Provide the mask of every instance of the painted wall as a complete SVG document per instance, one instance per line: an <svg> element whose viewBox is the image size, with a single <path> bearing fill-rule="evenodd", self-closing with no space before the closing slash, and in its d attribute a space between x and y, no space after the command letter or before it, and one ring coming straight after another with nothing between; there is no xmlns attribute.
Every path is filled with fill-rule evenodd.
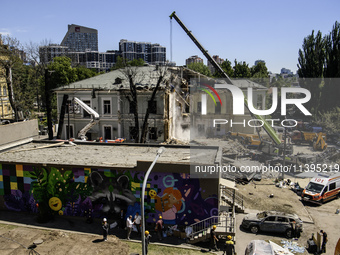
<svg viewBox="0 0 340 255"><path fill-rule="evenodd" d="M0 164L0 208L9 210L38 213L43 211L54 214L87 217L108 217L112 223L115 219L119 223L123 211L124 221L126 217L140 211L140 201L141 189L144 177L144 172L125 170L85 168L81 167L77 168L47 167L34 165ZM189 174L171 173L156 173L150 174L147 186L145 204L146 222L154 223L161 214L165 222L169 224L188 225L214 215L218 215L218 209L217 192L213 194L212 183L217 180L209 179L202 180L190 178Z"/></svg>

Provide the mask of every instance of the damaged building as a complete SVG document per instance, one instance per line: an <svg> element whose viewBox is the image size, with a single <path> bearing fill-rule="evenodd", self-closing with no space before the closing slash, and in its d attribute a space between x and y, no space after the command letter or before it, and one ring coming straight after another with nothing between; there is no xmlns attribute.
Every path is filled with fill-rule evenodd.
<svg viewBox="0 0 340 255"><path fill-rule="evenodd" d="M45 141L41 140L24 144L0 152L0 209L22 212L41 213L46 210L50 213L67 216L74 216L91 218L106 217L112 221L119 220L122 209L125 217L140 212L141 191L145 173L156 156L158 146L154 145L115 144L82 142L76 144L57 141ZM189 225L212 216L217 216L220 207L218 198L220 182L219 178L193 178L190 174L190 146L167 145L163 153L154 166L146 188L146 223L153 225L161 214L168 224ZM205 148L210 154L200 161L215 165L218 147ZM202 148L196 148L199 152Z"/></svg>
<svg viewBox="0 0 340 255"><path fill-rule="evenodd" d="M215 105L213 100L208 99L206 103L207 107L207 115L202 115L202 95L205 91L197 90L201 83L215 84L216 80L205 76L189 69L181 67L143 66L141 67L133 67L117 70L63 86L56 89L59 121L59 139L68 139L68 135L74 138L79 138L78 134L89 122L92 116L79 105L74 103L74 97L78 98L99 115L95 125L85 131L87 140L97 140L100 136L104 140L114 140L121 137L129 141L135 141L136 132L136 117L134 113L134 101L137 101L139 129L137 137L140 137L143 125L146 118L147 129L146 142L157 143L173 139L189 142L191 133L199 132L203 135L224 135L230 131L254 133L254 128L240 126L234 128L227 125L222 125L212 128L208 121L212 113L216 118L231 119L237 122L239 117L232 114L232 94L226 90L217 90L221 98L221 103ZM264 109L266 88L249 80L237 80L234 84L243 90L249 87L254 88L254 103L260 109ZM163 77L155 94L153 94L160 76ZM131 87L136 90L136 100L131 95ZM247 120L251 118L250 113L245 112Z"/></svg>

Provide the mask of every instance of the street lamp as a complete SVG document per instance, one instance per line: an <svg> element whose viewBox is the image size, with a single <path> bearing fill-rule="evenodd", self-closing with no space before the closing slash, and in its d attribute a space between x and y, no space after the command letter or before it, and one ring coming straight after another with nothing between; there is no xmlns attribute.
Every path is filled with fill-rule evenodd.
<svg viewBox="0 0 340 255"><path fill-rule="evenodd" d="M148 177L152 170L156 162L165 149L164 147L160 147L157 151L156 157L155 158L153 162L150 166L145 175L143 182L141 198L141 208L142 226L142 234L141 232L142 238L142 255L144 255L146 254L145 243L145 219L144 206L144 202L145 190L147 182Z"/></svg>

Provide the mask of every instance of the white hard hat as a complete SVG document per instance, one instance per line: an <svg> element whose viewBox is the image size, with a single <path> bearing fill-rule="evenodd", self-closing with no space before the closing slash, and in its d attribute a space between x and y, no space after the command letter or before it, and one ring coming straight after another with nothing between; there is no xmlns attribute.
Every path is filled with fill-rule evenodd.
<svg viewBox="0 0 340 255"><path fill-rule="evenodd" d="M107 221L107 219L105 218L103 218L103 221Z"/></svg>

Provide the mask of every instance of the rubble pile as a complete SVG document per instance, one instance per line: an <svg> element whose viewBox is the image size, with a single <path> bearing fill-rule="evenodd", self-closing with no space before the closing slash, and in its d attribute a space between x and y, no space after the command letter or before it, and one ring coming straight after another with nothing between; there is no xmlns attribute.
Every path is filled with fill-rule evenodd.
<svg viewBox="0 0 340 255"><path fill-rule="evenodd" d="M249 149L245 148L237 139L233 140L233 139L226 138L226 143L223 144L223 148L222 150L223 156L234 159L238 157L244 157L250 153Z"/></svg>
<svg viewBox="0 0 340 255"><path fill-rule="evenodd" d="M185 141L184 141L174 138L170 138L168 139L164 142L160 144L169 145L187 145L190 143Z"/></svg>
<svg viewBox="0 0 340 255"><path fill-rule="evenodd" d="M340 162L340 150L339 150L334 147L328 147L324 152L317 156L324 159L327 159L335 163L339 164Z"/></svg>

